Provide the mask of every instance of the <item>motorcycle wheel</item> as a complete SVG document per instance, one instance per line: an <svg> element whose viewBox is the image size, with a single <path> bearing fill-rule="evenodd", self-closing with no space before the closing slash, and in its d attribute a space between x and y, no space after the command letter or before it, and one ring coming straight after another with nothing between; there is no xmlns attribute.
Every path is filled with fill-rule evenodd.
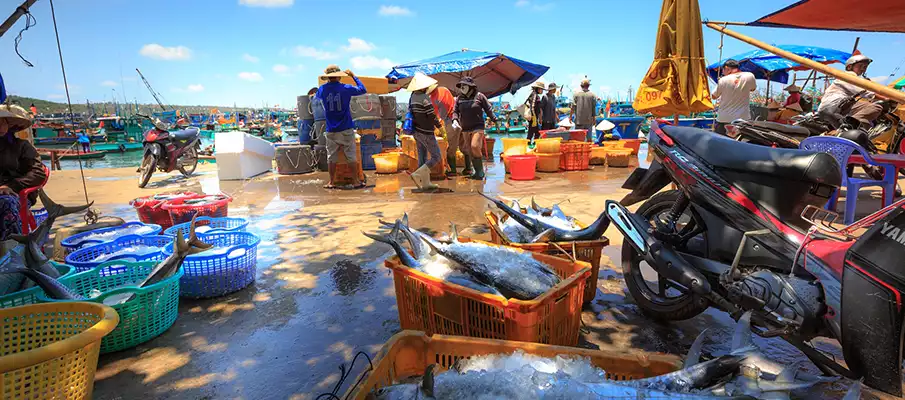
<svg viewBox="0 0 905 400"><path fill-rule="evenodd" d="M157 165L157 159L153 155L149 154L145 154L139 171L138 184L138 188L143 188L147 185L156 169Z"/></svg>
<svg viewBox="0 0 905 400"><path fill-rule="evenodd" d="M191 176L195 171L197 167L198 163L198 156L197 152L195 148L187 149L177 161L180 172L186 177ZM190 168L186 168L188 164Z"/></svg>
<svg viewBox="0 0 905 400"><path fill-rule="evenodd" d="M709 303L705 298L694 294L672 281L660 276L638 253L630 243L624 241L622 249L622 263L624 279L627 287L634 300L645 314L654 319L666 321L683 320L691 318L701 313L709 307ZM681 192L673 190L656 194L638 208L637 214L651 221L663 214L668 213ZM686 211L679 219L677 228L691 220L690 210Z"/></svg>

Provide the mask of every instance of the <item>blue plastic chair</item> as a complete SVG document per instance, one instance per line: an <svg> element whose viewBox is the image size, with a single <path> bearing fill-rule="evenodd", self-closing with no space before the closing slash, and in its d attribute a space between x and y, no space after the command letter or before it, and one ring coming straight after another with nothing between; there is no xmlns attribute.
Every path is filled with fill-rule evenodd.
<svg viewBox="0 0 905 400"><path fill-rule="evenodd" d="M844 223L849 226L854 220L857 199L859 190L866 187L881 187L883 207L892 203L897 183L897 168L891 164L883 164L872 159L865 149L851 140L832 136L814 136L803 140L800 144L800 149L826 153L832 155L837 161L841 169L842 185L846 187L846 198L844 218ZM852 154L856 151L862 156L868 165L883 167L885 176L882 180L864 179L849 177L847 173L848 161ZM827 210L835 211L837 201L839 194L839 189L836 190L826 205Z"/></svg>

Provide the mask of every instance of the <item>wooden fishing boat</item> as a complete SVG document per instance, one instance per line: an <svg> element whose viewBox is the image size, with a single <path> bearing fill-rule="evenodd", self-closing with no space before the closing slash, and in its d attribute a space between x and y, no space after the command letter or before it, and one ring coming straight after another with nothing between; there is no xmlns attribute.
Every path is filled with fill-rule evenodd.
<svg viewBox="0 0 905 400"><path fill-rule="evenodd" d="M51 153L56 153L60 160L74 160L79 158L79 152L73 149L68 150L48 149L39 148L36 150L40 153L41 159L47 160L51 160ZM90 151L92 152L81 153L81 159L97 159L104 158L106 153L102 151Z"/></svg>

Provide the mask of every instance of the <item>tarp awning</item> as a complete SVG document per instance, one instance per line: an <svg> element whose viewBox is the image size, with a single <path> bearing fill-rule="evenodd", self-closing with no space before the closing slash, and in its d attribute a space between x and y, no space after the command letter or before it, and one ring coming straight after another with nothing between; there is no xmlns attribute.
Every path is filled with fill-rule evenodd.
<svg viewBox="0 0 905 400"><path fill-rule="evenodd" d="M757 49L721 60L708 66L707 72L714 82L718 81L720 68L726 60L733 59L740 62L740 70L753 73L756 79L767 79L781 83L788 83L789 71L809 70L810 68L761 49ZM781 49L808 59L825 64L843 63L850 57L852 53L831 49L811 46L789 45L777 45Z"/></svg>
<svg viewBox="0 0 905 400"><path fill-rule="evenodd" d="M749 25L809 29L905 33L905 1L901 0L801 0L787 7L749 23Z"/></svg>

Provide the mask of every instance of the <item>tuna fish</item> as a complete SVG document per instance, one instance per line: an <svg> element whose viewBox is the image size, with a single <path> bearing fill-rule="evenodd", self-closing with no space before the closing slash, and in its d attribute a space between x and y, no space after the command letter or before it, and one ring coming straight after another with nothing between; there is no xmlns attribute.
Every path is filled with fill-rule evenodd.
<svg viewBox="0 0 905 400"><path fill-rule="evenodd" d="M605 212L601 213L599 217L591 224L583 229L576 228L569 220L553 217L544 217L530 207L528 213L523 213L519 210L514 209L498 199L494 199L482 193L480 194L493 203L501 210L505 212L508 216L527 228L535 234L539 234L544 231L549 229L553 230L553 240L558 242L569 241L596 240L600 238L609 226L609 220Z"/></svg>

